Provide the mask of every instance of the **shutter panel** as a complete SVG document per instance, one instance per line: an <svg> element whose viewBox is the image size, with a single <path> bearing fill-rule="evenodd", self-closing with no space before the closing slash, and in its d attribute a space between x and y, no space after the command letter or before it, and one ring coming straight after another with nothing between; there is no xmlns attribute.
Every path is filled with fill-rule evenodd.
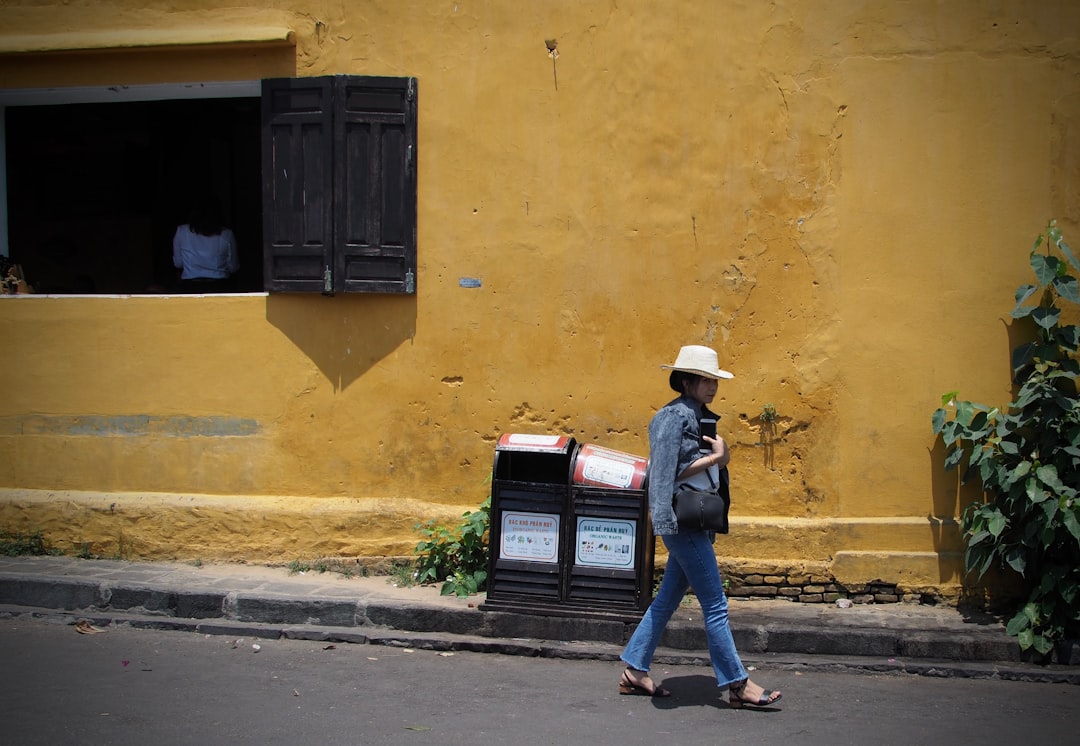
<svg viewBox="0 0 1080 746"><path fill-rule="evenodd" d="M326 279L333 267L332 212L333 78L266 79L262 83L262 132L264 287L270 291L327 292Z"/></svg>
<svg viewBox="0 0 1080 746"><path fill-rule="evenodd" d="M414 293L416 270L416 78L340 76L336 79L335 144L335 289L348 292Z"/></svg>

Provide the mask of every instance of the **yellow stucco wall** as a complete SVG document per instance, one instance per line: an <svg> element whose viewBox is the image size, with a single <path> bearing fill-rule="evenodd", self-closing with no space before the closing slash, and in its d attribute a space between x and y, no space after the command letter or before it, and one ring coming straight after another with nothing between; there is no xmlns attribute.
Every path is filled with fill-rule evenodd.
<svg viewBox="0 0 1080 746"><path fill-rule="evenodd" d="M0 299L0 524L44 529L60 543L114 546L121 534L136 556L284 561L298 556L408 554L416 542L411 525L429 517L452 520L484 499L496 439L501 432L552 432L638 454L647 454L647 420L671 396L661 370L683 343L713 344L737 378L723 384L715 405L734 453L735 520L721 553L745 563L824 567L842 581L881 580L948 589L959 583L956 486L941 472L928 418L945 390L997 404L1009 400L1007 315L1016 286L1027 281L1026 248L1050 216L1080 242L1080 5L1070 2L742 2L551 0L238 3L168 2L16 2L0 6L0 88L108 85L346 73L415 76L419 82L419 289L416 297L36 297ZM758 417L767 402L780 417L768 431Z"/></svg>

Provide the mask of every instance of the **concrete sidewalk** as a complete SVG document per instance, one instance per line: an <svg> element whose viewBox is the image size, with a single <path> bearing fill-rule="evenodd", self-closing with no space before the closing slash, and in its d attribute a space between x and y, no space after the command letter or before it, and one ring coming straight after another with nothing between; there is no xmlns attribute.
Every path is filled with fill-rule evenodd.
<svg viewBox="0 0 1080 746"><path fill-rule="evenodd" d="M387 576L346 577L338 573L290 573L286 568L233 564L196 565L79 559L70 557L0 557L0 614L57 617L73 623L84 619L99 627L116 624L252 637L285 637L444 650L464 650L533 656L616 659L633 626L621 621L480 610L484 597L441 596L437 587L395 587ZM902 604L857 605L844 609L832 605L731 599L730 620L737 647L748 667L791 666L824 669L839 668L945 676L984 677L1080 684L1080 667L1022 663L1016 640L1006 635L1001 620L988 615L967 616L951 607ZM688 604L672 620L656 659L661 663L708 661L704 632L697 604Z"/></svg>

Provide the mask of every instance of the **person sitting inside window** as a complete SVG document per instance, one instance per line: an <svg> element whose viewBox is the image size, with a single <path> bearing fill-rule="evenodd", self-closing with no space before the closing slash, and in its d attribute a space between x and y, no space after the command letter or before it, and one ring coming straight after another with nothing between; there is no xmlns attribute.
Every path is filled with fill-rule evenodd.
<svg viewBox="0 0 1080 746"><path fill-rule="evenodd" d="M178 226L173 241L173 264L182 271L180 276L183 293L214 293L229 292L233 290L233 277L239 268L239 262L236 241L232 230L224 226L220 208L216 200L205 195L194 204L188 223Z"/></svg>

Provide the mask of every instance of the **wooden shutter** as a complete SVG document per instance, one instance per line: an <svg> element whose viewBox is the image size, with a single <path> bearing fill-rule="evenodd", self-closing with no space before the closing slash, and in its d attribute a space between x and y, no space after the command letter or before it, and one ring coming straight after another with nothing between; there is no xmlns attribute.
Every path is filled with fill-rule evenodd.
<svg viewBox="0 0 1080 746"><path fill-rule="evenodd" d="M336 80L337 102L335 110L335 285L337 290L351 292L415 293L416 255L416 80L412 78L341 76Z"/></svg>
<svg viewBox="0 0 1080 746"><path fill-rule="evenodd" d="M414 293L416 285L416 79L410 78L337 76L300 79L270 79L263 81L264 281L270 291Z"/></svg>
<svg viewBox="0 0 1080 746"><path fill-rule="evenodd" d="M333 77L264 80L262 88L262 136L264 284L269 291L331 292L329 281L333 268L332 198L333 192L333 134L332 123L333 101Z"/></svg>

